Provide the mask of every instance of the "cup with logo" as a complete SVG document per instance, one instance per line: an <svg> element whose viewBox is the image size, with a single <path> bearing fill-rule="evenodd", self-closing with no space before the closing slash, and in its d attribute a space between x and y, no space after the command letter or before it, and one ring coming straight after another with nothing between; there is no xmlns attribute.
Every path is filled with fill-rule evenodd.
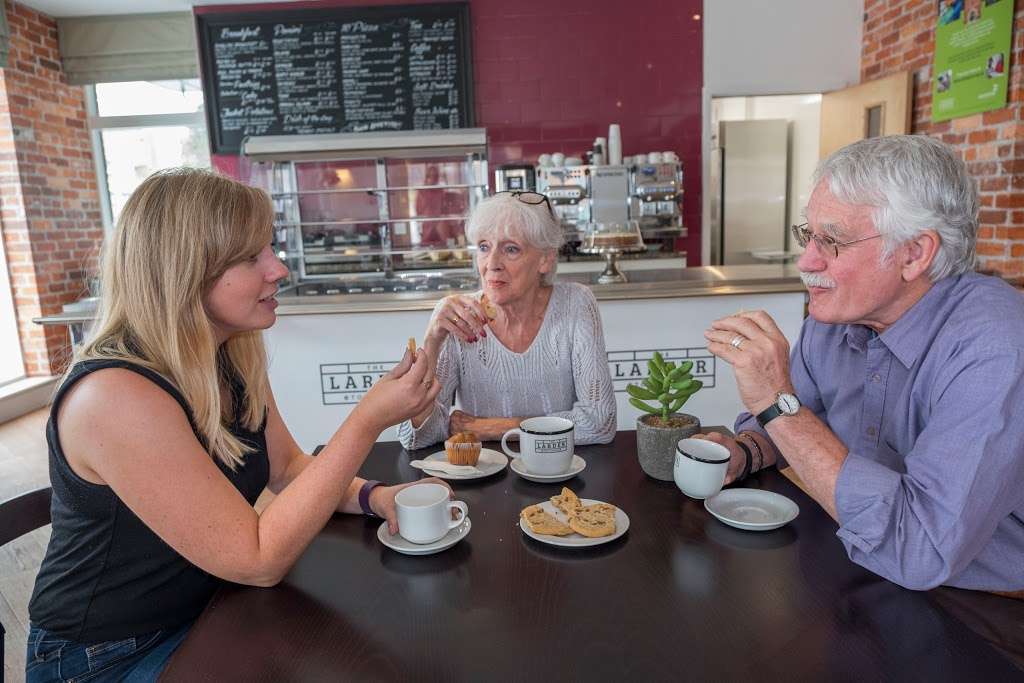
<svg viewBox="0 0 1024 683"><path fill-rule="evenodd" d="M520 457L529 473L545 476L567 473L571 466L574 453L574 422L565 418L548 416L524 419L518 428L509 430L503 435L501 443L503 451L512 458ZM509 448L508 439L514 435L518 435L521 450L517 453Z"/></svg>

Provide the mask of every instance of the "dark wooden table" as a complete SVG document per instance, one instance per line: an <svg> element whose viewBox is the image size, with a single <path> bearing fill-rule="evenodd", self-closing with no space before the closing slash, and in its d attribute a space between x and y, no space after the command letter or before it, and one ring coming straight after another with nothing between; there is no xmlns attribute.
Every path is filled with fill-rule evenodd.
<svg viewBox="0 0 1024 683"><path fill-rule="evenodd" d="M734 530L711 517L700 502L685 498L672 483L646 478L636 461L634 432L621 432L611 445L578 448L588 468L567 484L581 496L613 502L630 515L629 533L607 545L581 550L553 548L526 537L517 526L519 509L559 492L561 485L529 483L508 470L487 479L455 483L456 496L468 504L473 527L469 537L443 554L410 558L383 547L375 537L380 521L336 514L279 586L270 590L233 586L218 593L173 658L164 681L492 680L553 681L580 680L1005 680L1024 679L1024 672L927 594L904 590L850 562L835 534L836 525L809 497L775 471L762 472L744 485L780 492L799 504L800 517L782 529L763 533ZM360 474L391 482L417 480L422 474L408 465L410 456L395 443L377 444Z"/></svg>

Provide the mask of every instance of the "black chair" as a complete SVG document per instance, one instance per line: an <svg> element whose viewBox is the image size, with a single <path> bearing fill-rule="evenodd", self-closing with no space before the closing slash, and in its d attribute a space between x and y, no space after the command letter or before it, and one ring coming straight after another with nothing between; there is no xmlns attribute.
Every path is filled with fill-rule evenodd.
<svg viewBox="0 0 1024 683"><path fill-rule="evenodd" d="M50 509L52 488L47 486L14 497L0 503L0 547L28 533L51 523ZM0 622L0 669L4 661L4 641L5 629Z"/></svg>

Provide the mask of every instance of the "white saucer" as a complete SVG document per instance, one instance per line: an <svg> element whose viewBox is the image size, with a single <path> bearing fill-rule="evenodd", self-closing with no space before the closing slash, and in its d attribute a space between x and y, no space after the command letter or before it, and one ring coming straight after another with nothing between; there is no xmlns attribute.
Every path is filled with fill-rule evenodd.
<svg viewBox="0 0 1024 683"><path fill-rule="evenodd" d="M715 495L705 499L704 506L713 516L727 525L744 530L763 531L776 529L788 523L797 517L799 509L796 503L784 496L773 492L755 489L741 488L723 490Z"/></svg>
<svg viewBox="0 0 1024 683"><path fill-rule="evenodd" d="M571 463L569 471L560 474L550 475L543 475L531 473L527 470L522 458L514 458L510 465L511 470L525 479L536 482L545 483L561 482L569 479L575 476L584 470L586 466L586 461L581 457L574 454Z"/></svg>
<svg viewBox="0 0 1024 683"><path fill-rule="evenodd" d="M616 507L615 515L616 531L608 536L593 538L583 536L577 533L566 536L558 536L538 534L532 531L521 516L519 524L522 531L528 536L540 542L555 546L570 548L588 547L611 542L622 536L629 528L629 519L625 512ZM539 503L544 510L560 521L566 522L566 515L549 501ZM582 505L589 505L601 502L593 499L581 499Z"/></svg>
<svg viewBox="0 0 1024 683"><path fill-rule="evenodd" d="M387 547L400 553L410 555L428 555L438 553L447 549L459 542L469 534L472 524L468 516L460 525L452 529L441 539L429 544L418 544L410 542L398 535L393 535L389 532L387 522L383 522L377 531L377 536L381 543Z"/></svg>
<svg viewBox="0 0 1024 683"><path fill-rule="evenodd" d="M476 467L482 472L478 474L455 474L443 472L439 470L430 470L426 464L431 461L447 462L447 455L444 450L436 452L427 457L423 458L424 464L423 471L429 475L448 480L465 480L476 479L493 475L505 469L508 463L508 459L504 454L490 449L482 448Z"/></svg>

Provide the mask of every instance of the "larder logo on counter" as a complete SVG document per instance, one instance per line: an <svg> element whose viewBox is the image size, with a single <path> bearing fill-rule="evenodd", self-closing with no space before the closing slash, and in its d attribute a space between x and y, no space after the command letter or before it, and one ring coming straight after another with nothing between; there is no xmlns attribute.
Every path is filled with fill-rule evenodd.
<svg viewBox="0 0 1024 683"><path fill-rule="evenodd" d="M647 363L652 357L655 351L659 351L666 361L674 361L678 363L688 360L693 362L691 373L694 378L702 381L704 388L714 388L715 381L716 358L704 347L683 347L679 348L634 350L628 351L608 351L607 356L609 369L615 392L625 392L627 385L636 383L648 376Z"/></svg>
<svg viewBox="0 0 1024 683"><path fill-rule="evenodd" d="M656 350L660 351L665 360L679 362L689 360L693 362L692 377L702 380L705 388L713 388L715 384L715 357L704 347L683 347L666 349L653 349L607 352L607 361L615 392L625 392L627 385L641 380L647 376L647 362ZM358 403L374 383L396 365L399 361L373 361L329 364L320 364L320 371L323 405L349 405Z"/></svg>
<svg viewBox="0 0 1024 683"><path fill-rule="evenodd" d="M323 405L344 405L358 403L375 382L394 367L398 361L382 361L380 362L361 362L330 364L320 364L320 370Z"/></svg>

